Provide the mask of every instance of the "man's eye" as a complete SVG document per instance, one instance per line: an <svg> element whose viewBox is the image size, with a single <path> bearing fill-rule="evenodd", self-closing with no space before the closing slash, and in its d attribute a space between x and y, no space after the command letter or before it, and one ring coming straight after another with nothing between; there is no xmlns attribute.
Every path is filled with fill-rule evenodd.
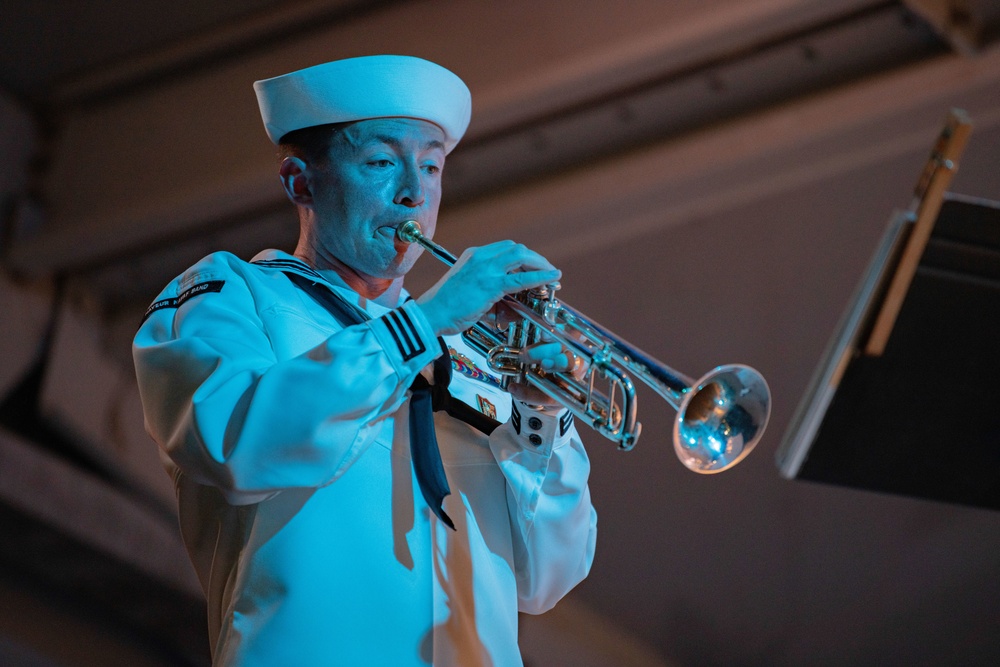
<svg viewBox="0 0 1000 667"><path fill-rule="evenodd" d="M391 166L392 162L387 159L376 159L378 160L373 160L369 162L370 166L381 168L386 168Z"/></svg>
<svg viewBox="0 0 1000 667"><path fill-rule="evenodd" d="M441 167L435 164L428 164L424 166L425 171L430 174L437 174L441 171Z"/></svg>

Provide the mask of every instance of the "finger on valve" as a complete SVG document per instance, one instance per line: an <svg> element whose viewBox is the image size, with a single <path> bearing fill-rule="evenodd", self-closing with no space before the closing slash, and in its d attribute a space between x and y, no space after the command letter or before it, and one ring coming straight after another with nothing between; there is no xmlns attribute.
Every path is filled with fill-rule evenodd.
<svg viewBox="0 0 1000 667"><path fill-rule="evenodd" d="M557 341L543 341L525 347L521 352L522 360L531 365L535 365L548 372L571 372L575 374L583 364L583 360Z"/></svg>

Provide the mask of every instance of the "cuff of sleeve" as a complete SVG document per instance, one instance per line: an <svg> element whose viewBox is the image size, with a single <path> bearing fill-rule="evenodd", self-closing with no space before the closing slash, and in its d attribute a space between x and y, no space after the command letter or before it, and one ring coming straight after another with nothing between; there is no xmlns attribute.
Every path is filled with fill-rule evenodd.
<svg viewBox="0 0 1000 667"><path fill-rule="evenodd" d="M539 410L521 401L513 400L510 421L519 442L524 448L533 450L543 453L548 450L559 447L570 440L573 427L573 415L568 409L564 408L555 411L551 409Z"/></svg>
<svg viewBox="0 0 1000 667"><path fill-rule="evenodd" d="M440 344L416 301L408 301L400 307L370 322L373 331L403 377L415 373L441 355Z"/></svg>

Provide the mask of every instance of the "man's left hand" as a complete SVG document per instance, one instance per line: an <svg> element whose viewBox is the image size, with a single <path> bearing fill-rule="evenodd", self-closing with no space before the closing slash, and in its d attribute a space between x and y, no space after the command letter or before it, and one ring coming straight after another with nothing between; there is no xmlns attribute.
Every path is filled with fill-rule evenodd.
<svg viewBox="0 0 1000 667"><path fill-rule="evenodd" d="M529 346L521 350L520 354L522 363L535 366L546 372L564 372L571 371L581 376L584 369L580 359L558 342L552 341L543 341ZM560 403L527 382L513 382L508 386L508 390L514 398L529 404L552 408L562 407Z"/></svg>

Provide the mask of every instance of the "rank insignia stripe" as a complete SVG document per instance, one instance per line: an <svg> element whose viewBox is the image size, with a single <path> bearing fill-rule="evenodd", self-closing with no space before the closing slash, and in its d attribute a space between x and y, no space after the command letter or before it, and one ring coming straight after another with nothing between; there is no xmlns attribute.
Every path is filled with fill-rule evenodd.
<svg viewBox="0 0 1000 667"><path fill-rule="evenodd" d="M387 313L379 319L385 326L391 335L399 350L404 362L414 358L425 352L426 348L416 328L403 308L399 308Z"/></svg>

